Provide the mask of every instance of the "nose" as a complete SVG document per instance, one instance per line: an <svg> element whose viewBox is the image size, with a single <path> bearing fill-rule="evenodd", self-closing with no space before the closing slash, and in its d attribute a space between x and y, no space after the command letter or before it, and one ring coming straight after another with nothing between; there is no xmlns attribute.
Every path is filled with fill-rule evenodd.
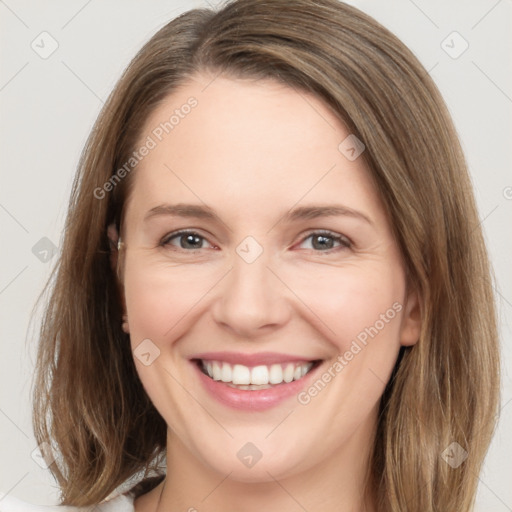
<svg viewBox="0 0 512 512"><path fill-rule="evenodd" d="M282 327L289 321L291 309L285 284L277 277L277 273L271 268L271 262L264 251L256 260L249 263L236 253L232 260L232 268L221 282L217 292L217 297L212 307L214 320L221 326L237 337L245 339L254 339Z"/></svg>

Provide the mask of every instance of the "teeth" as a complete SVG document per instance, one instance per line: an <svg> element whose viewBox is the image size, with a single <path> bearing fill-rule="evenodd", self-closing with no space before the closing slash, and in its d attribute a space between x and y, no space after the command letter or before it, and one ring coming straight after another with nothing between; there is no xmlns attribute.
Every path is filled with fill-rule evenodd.
<svg viewBox="0 0 512 512"><path fill-rule="evenodd" d="M237 364L233 366L232 379L232 383L238 385L246 385L251 384L251 371L248 367L241 365ZM224 363L225 365L229 363Z"/></svg>
<svg viewBox="0 0 512 512"><path fill-rule="evenodd" d="M310 371L313 365L313 362L301 363L295 363L273 364L269 366L263 365L257 366L250 368L244 365L238 364L232 365L226 362L212 361L202 361L203 368L208 375L214 380L241 387L239 389L263 389L275 384L288 383L303 377Z"/></svg>
<svg viewBox="0 0 512 512"><path fill-rule="evenodd" d="M285 368L283 374L283 378L284 382L288 383L292 381L293 380L294 372L294 365L292 364L288 364Z"/></svg>
<svg viewBox="0 0 512 512"><path fill-rule="evenodd" d="M269 383L269 370L267 366L257 366L252 368L251 373L251 384L256 384L263 385Z"/></svg>
<svg viewBox="0 0 512 512"><path fill-rule="evenodd" d="M221 380L224 382L231 382L232 380L232 371L231 367L228 363L224 363L222 364L221 373Z"/></svg>
<svg viewBox="0 0 512 512"><path fill-rule="evenodd" d="M270 384L278 384L282 382L283 378L283 373L282 368L280 364L274 364L270 366L269 379Z"/></svg>
<svg viewBox="0 0 512 512"><path fill-rule="evenodd" d="M214 380L221 380L222 378L222 366L221 364L217 362L213 362L212 365L212 375L211 375Z"/></svg>

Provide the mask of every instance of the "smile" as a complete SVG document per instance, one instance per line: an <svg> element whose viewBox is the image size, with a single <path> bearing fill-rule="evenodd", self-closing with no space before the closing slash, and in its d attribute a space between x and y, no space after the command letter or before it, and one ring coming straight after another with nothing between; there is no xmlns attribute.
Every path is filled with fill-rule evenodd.
<svg viewBox="0 0 512 512"><path fill-rule="evenodd" d="M239 389L250 390L266 389L273 386L300 380L303 377L308 374L316 362L311 361L280 363L269 365L260 365L251 367L241 364L232 364L228 362L205 360L199 360L200 367L204 374L208 376L215 381L220 381Z"/></svg>
<svg viewBox="0 0 512 512"><path fill-rule="evenodd" d="M297 396L314 376L324 360L284 354L268 353L249 354L230 352L211 352L194 355L190 360L197 376L208 396L218 403L233 409L252 411L263 411L277 406L281 403Z"/></svg>

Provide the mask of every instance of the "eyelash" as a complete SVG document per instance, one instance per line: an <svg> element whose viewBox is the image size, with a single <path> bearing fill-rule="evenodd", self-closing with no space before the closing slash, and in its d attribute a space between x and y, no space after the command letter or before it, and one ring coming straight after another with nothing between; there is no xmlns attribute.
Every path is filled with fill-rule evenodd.
<svg viewBox="0 0 512 512"><path fill-rule="evenodd" d="M352 247L352 242L348 237L326 230L320 230L309 233L306 237L301 240L301 243L310 238L316 236L323 236L341 244L337 247L326 250L318 250L312 249L314 252L324 254L330 254L339 250L348 249ZM180 230L164 237L160 243L160 246L167 247L171 245L170 242L174 239L186 235L195 235L204 241L207 239L195 231L189 230ZM202 249L191 249L189 250L181 248L175 248L179 251L190 252L196 252Z"/></svg>

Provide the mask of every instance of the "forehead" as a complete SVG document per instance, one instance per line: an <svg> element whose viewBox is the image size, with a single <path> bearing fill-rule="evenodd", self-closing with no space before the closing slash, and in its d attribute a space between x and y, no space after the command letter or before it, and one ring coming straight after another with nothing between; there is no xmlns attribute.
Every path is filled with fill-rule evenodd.
<svg viewBox="0 0 512 512"><path fill-rule="evenodd" d="M153 206L159 202L185 200L200 200L215 207L242 207L248 213L271 205L290 206L301 200L333 202L343 200L347 207L365 207L377 214L379 200L362 158L348 159L340 144L351 135L339 119L323 101L314 95L271 80L259 81L198 74L167 97L149 117L141 131L139 146L150 140L152 148L136 167L132 200L140 207ZM230 204L219 204L219 199L230 197Z"/></svg>

